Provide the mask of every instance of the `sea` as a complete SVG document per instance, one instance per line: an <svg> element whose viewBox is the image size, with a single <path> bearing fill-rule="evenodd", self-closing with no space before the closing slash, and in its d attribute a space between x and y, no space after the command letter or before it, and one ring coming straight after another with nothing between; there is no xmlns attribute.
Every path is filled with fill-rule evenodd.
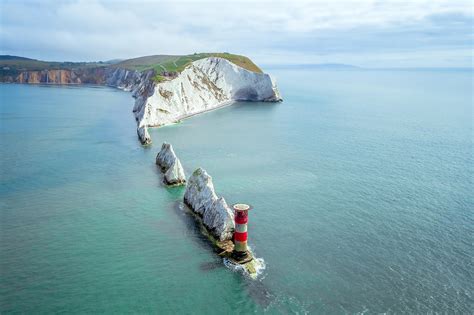
<svg viewBox="0 0 474 315"><path fill-rule="evenodd" d="M474 313L473 218L473 71L466 70L267 69L276 79L284 99L282 103L241 102L164 127L150 130L154 144L144 148L138 142L131 94L117 89L97 86L0 85L0 314L125 314L379 314ZM155 163L155 157L164 141L172 144L188 176L200 166L211 175L217 193L229 203L249 203L254 207L249 214L249 244L255 256L262 259L264 266L255 280L223 264L182 203L184 187L167 188Z"/></svg>

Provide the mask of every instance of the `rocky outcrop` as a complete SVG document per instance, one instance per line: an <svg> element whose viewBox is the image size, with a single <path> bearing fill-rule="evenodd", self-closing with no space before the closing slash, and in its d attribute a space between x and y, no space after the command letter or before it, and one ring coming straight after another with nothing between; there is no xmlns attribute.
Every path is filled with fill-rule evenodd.
<svg viewBox="0 0 474 315"><path fill-rule="evenodd" d="M164 180L165 184L170 185L183 185L186 181L185 173L180 161L177 157L173 149L172 145L165 142L162 145L162 147L156 158L156 163L161 169L164 173Z"/></svg>
<svg viewBox="0 0 474 315"><path fill-rule="evenodd" d="M142 145L148 145L152 143L151 137L150 137L147 126L139 126L137 129L137 134L140 141Z"/></svg>
<svg viewBox="0 0 474 315"><path fill-rule="evenodd" d="M238 66L225 59L216 57L210 57L195 61L188 66L174 79L156 84L149 98L137 99L134 110L137 121L150 126L162 126L199 113L214 109L234 101L266 101L273 102L282 100L275 83L268 74L252 72Z"/></svg>
<svg viewBox="0 0 474 315"><path fill-rule="evenodd" d="M208 175L206 171L201 168L197 168L193 173L189 179L184 197L184 202L196 213L202 217L203 224L207 227L210 233L216 238L221 241L232 239L233 232L235 227L234 220L234 214L228 206L223 197L218 197L215 192L211 176Z"/></svg>

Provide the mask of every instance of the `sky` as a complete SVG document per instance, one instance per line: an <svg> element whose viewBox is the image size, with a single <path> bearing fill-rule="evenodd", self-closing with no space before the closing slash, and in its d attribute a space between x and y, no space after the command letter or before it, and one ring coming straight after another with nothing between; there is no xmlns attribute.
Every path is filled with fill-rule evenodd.
<svg viewBox="0 0 474 315"><path fill-rule="evenodd" d="M179 1L71 0L57 1L0 0L0 54L16 55L51 61L93 61L128 58L158 54L185 54L197 52L228 52L247 55L260 65L341 63L367 67L473 67L473 6L470 1L458 0L370 0L256 1Z"/></svg>

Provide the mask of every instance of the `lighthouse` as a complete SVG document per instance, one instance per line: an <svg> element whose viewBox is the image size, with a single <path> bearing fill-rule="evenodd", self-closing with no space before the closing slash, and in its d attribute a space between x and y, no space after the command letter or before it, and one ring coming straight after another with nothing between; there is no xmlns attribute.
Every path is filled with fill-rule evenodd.
<svg viewBox="0 0 474 315"><path fill-rule="evenodd" d="M247 245L248 235L247 229L248 217L248 211L252 209L251 205L241 203L237 203L232 206L235 213L235 230L233 239L234 241L234 249L232 253L232 257L237 261L241 261L248 260L252 258L251 254L249 254Z"/></svg>

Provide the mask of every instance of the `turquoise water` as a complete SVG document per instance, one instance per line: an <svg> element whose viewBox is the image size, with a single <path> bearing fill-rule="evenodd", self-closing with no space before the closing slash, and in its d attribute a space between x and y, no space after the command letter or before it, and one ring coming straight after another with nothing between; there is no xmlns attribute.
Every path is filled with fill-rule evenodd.
<svg viewBox="0 0 474 315"><path fill-rule="evenodd" d="M242 103L192 118L176 125L150 131L155 145L143 149L137 141L130 93L108 88L11 85L0 85L1 109L0 132L1 138L0 313L191 313L212 314L235 313L381 313L472 312L473 294L472 244L473 232L472 72L429 71L312 71L274 70L285 100L282 104ZM254 206L249 223L249 242L257 256L263 258L267 267L255 282L224 267L195 226L193 220L180 206L183 188L165 188L153 160L163 140L172 143L188 175L200 165L212 175L217 192L229 202L248 202Z"/></svg>

